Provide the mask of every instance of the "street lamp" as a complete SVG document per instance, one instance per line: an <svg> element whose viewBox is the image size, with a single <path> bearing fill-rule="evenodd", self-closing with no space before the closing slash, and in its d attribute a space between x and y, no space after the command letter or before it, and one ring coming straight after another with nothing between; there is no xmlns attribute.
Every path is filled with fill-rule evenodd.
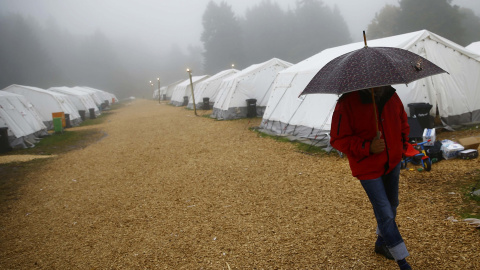
<svg viewBox="0 0 480 270"><path fill-rule="evenodd" d="M196 109L196 105L195 103L194 92L192 78L192 74L191 76L192 71L188 68L187 67L187 71L189 75L191 90L193 106L195 115L197 116Z"/></svg>
<svg viewBox="0 0 480 270"><path fill-rule="evenodd" d="M234 64L230 65L232 66L232 70L233 69L235 65Z"/></svg>
<svg viewBox="0 0 480 270"><path fill-rule="evenodd" d="M149 82L152 87L152 99L154 96L154 89L152 81L150 80Z"/></svg>
<svg viewBox="0 0 480 270"><path fill-rule="evenodd" d="M157 78L158 84L158 100L160 104L160 97L161 99L160 90L160 80L161 79Z"/></svg>

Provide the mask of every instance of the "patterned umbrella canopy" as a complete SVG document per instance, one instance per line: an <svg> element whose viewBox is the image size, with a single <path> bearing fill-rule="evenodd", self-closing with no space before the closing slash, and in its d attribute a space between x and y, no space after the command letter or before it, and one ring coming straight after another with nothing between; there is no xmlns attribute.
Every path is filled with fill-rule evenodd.
<svg viewBox="0 0 480 270"><path fill-rule="evenodd" d="M442 69L428 60L414 53L403 49L391 47L366 47L353 51L340 56L327 63L312 79L300 95L319 93L337 94L341 94L358 90L396 84L407 84L413 81L429 76L446 72Z"/></svg>

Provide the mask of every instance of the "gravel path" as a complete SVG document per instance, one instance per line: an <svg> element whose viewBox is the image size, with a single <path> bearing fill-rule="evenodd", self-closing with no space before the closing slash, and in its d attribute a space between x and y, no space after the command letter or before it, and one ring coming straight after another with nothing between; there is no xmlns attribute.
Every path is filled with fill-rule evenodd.
<svg viewBox="0 0 480 270"><path fill-rule="evenodd" d="M18 189L16 199L3 202L0 207L0 269L396 269L396 264L375 254L373 250L375 222L369 202L358 181L351 176L347 161L334 154L322 157L300 153L293 145L262 137L247 128L259 125L261 119L218 121L204 117L195 117L193 111L148 100L138 100L112 112L105 123L87 128L98 128L109 135L84 149L75 150L51 159L41 168L27 176L28 181ZM402 171L398 224L411 254L409 261L414 269L480 269L480 232L464 222L448 220L448 216L459 219L455 212L463 196L457 186L480 167L480 159L444 161L434 164L432 172Z"/></svg>

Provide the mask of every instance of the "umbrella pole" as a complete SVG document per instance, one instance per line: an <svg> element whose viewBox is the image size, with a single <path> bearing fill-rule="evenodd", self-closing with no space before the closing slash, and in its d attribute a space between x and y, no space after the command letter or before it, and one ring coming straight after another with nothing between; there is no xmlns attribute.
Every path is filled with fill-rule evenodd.
<svg viewBox="0 0 480 270"><path fill-rule="evenodd" d="M374 90L375 89L371 88L371 94L372 98L373 106L375 121L375 126L376 130L377 138L380 138L380 134L379 130L378 123L377 111L375 98L374 94Z"/></svg>

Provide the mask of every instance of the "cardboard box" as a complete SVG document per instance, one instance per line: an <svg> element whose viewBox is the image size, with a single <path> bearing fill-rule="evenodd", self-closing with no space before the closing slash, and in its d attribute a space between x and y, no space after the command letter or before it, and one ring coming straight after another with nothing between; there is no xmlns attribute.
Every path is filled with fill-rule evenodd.
<svg viewBox="0 0 480 270"><path fill-rule="evenodd" d="M430 140L430 142L425 143L424 146L433 146L436 139L436 135L435 128L431 129L429 129L425 128L423 134L423 142Z"/></svg>
<svg viewBox="0 0 480 270"><path fill-rule="evenodd" d="M456 158L459 152L465 149L464 148L462 145L461 145L450 140L442 140L442 144L441 149L443 158L446 160Z"/></svg>
<svg viewBox="0 0 480 270"><path fill-rule="evenodd" d="M463 138L459 139L459 143L466 149L478 149L478 148L480 145L480 137L465 137L467 138Z"/></svg>

